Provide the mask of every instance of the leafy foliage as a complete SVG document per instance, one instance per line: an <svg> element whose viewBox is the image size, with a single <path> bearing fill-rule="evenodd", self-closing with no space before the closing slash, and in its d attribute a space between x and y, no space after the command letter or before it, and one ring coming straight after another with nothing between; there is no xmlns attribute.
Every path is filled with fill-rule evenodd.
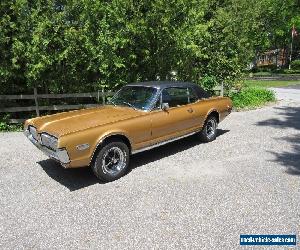
<svg viewBox="0 0 300 250"><path fill-rule="evenodd" d="M113 89L127 82L175 78L171 72L177 72L176 79L193 81L204 85L208 83L208 77L213 80L209 84L223 81L228 90L242 76L242 72L258 50L272 46L285 46L290 40L290 29L293 23L300 28L299 1L295 0L282 1L278 0L232 0L228 1L206 0L144 0L138 1L128 0L95 1L81 0L16 0L12 1L0 1L0 19L0 93L19 93L32 92L32 87L36 86L47 92L65 92L94 90L102 86Z"/></svg>
<svg viewBox="0 0 300 250"><path fill-rule="evenodd" d="M3 131L21 131L23 126L23 124L9 124L8 119L9 119L9 115L5 115L4 117L0 117L0 132Z"/></svg>
<svg viewBox="0 0 300 250"><path fill-rule="evenodd" d="M261 106L269 102L275 101L275 96L274 92L268 89L255 87L249 87L243 89L239 92L235 93L232 93L230 96L232 99L234 107L238 109L248 108L252 108Z"/></svg>
<svg viewBox="0 0 300 250"><path fill-rule="evenodd" d="M218 82L216 78L217 77L211 76L207 76L207 75L203 77L201 81L201 84L204 89L210 91L218 84Z"/></svg>
<svg viewBox="0 0 300 250"><path fill-rule="evenodd" d="M292 67L292 69L296 70L300 70L300 60L296 60L292 61L291 65Z"/></svg>

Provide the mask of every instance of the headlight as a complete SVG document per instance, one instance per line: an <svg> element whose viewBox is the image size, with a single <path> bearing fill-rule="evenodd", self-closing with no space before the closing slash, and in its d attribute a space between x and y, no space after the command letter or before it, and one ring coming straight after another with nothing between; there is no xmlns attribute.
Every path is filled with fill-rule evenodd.
<svg viewBox="0 0 300 250"><path fill-rule="evenodd" d="M57 150L58 143L58 139L57 138L46 133L41 133L41 141L42 145L43 145L55 151Z"/></svg>
<svg viewBox="0 0 300 250"><path fill-rule="evenodd" d="M36 128L32 126L29 126L28 128L29 132L36 141L38 141L38 136Z"/></svg>

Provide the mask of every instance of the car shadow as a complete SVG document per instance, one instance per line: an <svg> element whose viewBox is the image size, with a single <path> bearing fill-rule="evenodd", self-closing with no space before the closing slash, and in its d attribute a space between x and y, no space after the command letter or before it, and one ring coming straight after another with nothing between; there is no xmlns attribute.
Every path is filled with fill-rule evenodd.
<svg viewBox="0 0 300 250"><path fill-rule="evenodd" d="M132 155L131 162L130 170L140 167L147 164L151 162L157 161L163 158L168 157L177 153L182 152L189 149L202 143L197 136L191 136L187 137L180 140L175 141L159 147L146 151L136 154ZM218 129L217 134L217 138L230 131L226 130Z"/></svg>
<svg viewBox="0 0 300 250"><path fill-rule="evenodd" d="M106 184L98 180L89 167L82 168L66 169L62 167L59 163L52 159L48 159L37 162L42 168L46 173L51 178L67 188L71 191L75 191L95 184ZM161 159L189 149L202 143L200 141L196 136L190 136L183 139L166 144L166 145L133 155L130 162L129 174L131 170ZM218 133L217 138L230 131L227 130L218 129Z"/></svg>
<svg viewBox="0 0 300 250"><path fill-rule="evenodd" d="M276 138L278 140L282 140L290 143L292 150L280 152L271 152L275 157L274 161L279 163L286 168L286 173L293 175L297 175L300 176L300 135L290 137ZM292 128L296 130L300 130L300 107L274 107L279 111L279 115L284 119L268 119L257 123L258 126L268 126L276 128L285 129Z"/></svg>
<svg viewBox="0 0 300 250"><path fill-rule="evenodd" d="M61 166L57 161L51 159L47 159L42 161L37 162L42 168L46 173L51 178L67 188L71 191L75 191L98 183L103 183L96 178L91 169L87 167L81 168L66 169Z"/></svg>

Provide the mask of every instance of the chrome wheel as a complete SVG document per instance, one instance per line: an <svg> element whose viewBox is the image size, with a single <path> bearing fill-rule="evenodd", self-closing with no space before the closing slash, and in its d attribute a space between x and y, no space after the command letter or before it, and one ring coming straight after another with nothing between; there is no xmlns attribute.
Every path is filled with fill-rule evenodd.
<svg viewBox="0 0 300 250"><path fill-rule="evenodd" d="M95 175L102 181L107 182L114 181L118 179L124 175L128 171L130 151L127 145L120 141L112 141L106 143L101 147L97 153L96 157L92 163L91 167Z"/></svg>
<svg viewBox="0 0 300 250"><path fill-rule="evenodd" d="M118 147L110 147L104 154L102 160L102 167L103 173L112 175L116 175L120 173L126 166L126 153L121 149Z"/></svg>
<svg viewBox="0 0 300 250"><path fill-rule="evenodd" d="M214 119L210 119L210 121L209 119L206 125L206 134L208 138L209 139L213 138L215 136L216 130L216 121Z"/></svg>
<svg viewBox="0 0 300 250"><path fill-rule="evenodd" d="M202 142L206 142L204 143L210 142L216 139L217 133L217 129L218 123L217 119L214 115L210 115L205 122L204 126L199 135Z"/></svg>

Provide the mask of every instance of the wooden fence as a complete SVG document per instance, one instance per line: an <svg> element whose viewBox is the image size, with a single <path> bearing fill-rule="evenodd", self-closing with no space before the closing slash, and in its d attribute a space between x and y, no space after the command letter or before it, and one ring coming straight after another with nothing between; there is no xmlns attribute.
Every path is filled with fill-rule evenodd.
<svg viewBox="0 0 300 250"><path fill-rule="evenodd" d="M30 100L30 99L35 101L35 106L28 106L24 107L20 106L18 107L14 107L0 108L0 113L12 113L32 111L36 111L36 116L40 116L40 111L66 110L70 110L91 107L98 106L99 104L87 104L65 105L56 105L40 106L38 99L50 99L73 98L95 98L97 101L99 103L105 104L107 96L112 96L115 92L104 92L104 88L100 91L88 93L81 93L59 94L38 94L35 87L33 95L0 95L0 101L9 100ZM19 123L24 121L26 119L10 119L9 122L12 123Z"/></svg>
<svg viewBox="0 0 300 250"><path fill-rule="evenodd" d="M40 116L40 111L47 111L72 110L77 109L98 106L100 102L104 105L108 96L112 96L115 92L105 92L103 88L97 92L85 93L56 94L38 94L36 88L34 88L34 93L31 95L0 95L0 101L7 100L34 100L35 104L34 106L18 107L12 107L0 108L0 113L13 113L34 111L36 112L36 116ZM38 100L41 99L61 99L63 98L95 98L98 104L91 104L61 105L56 105L40 106ZM223 84L214 88L214 92L219 95L223 96ZM26 119L9 119L9 123L21 123Z"/></svg>

